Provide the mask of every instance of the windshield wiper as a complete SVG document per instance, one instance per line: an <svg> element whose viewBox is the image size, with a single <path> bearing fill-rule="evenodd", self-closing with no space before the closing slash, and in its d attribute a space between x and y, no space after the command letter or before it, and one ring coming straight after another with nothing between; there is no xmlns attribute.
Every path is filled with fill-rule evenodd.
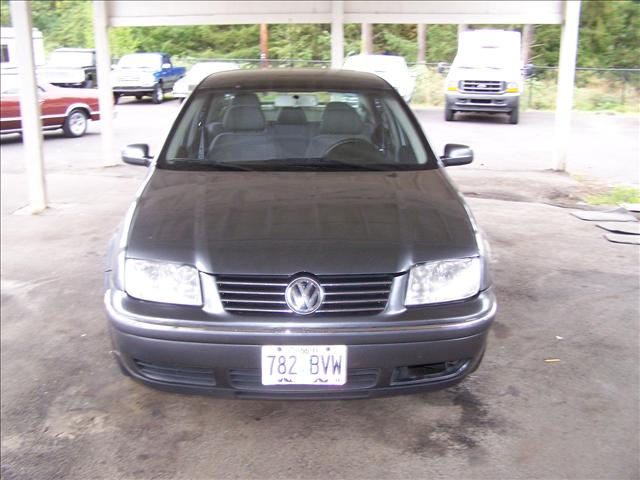
<svg viewBox="0 0 640 480"><path fill-rule="evenodd" d="M315 165L326 166L330 166L350 168L367 171L376 171L389 170L394 168L394 165L374 163L357 163L341 160L333 159L329 159L323 158Z"/></svg>
<svg viewBox="0 0 640 480"><path fill-rule="evenodd" d="M236 163L214 162L205 162L196 160L176 158L172 160L171 165L180 169L189 170L208 170L231 171L252 171L255 169Z"/></svg>

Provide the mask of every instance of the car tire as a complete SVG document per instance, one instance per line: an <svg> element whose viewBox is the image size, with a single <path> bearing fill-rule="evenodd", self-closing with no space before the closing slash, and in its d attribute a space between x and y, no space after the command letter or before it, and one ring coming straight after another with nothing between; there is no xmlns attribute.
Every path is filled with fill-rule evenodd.
<svg viewBox="0 0 640 480"><path fill-rule="evenodd" d="M113 96L114 100L114 104L118 104L119 100L121 95L117 93L114 93Z"/></svg>
<svg viewBox="0 0 640 480"><path fill-rule="evenodd" d="M517 104L511 111L509 114L509 123L512 124L518 124L519 120L519 107Z"/></svg>
<svg viewBox="0 0 640 480"><path fill-rule="evenodd" d="M64 134L66 137L70 137L74 138L83 136L86 132L88 125L88 116L84 110L78 109L73 109L69 114L65 120L63 127Z"/></svg>
<svg viewBox="0 0 640 480"><path fill-rule="evenodd" d="M448 121L453 121L454 119L455 111L449 108L445 108L445 120Z"/></svg>
<svg viewBox="0 0 640 480"><path fill-rule="evenodd" d="M154 88L152 95L152 100L154 104L161 104L164 98L164 93L161 84L157 84Z"/></svg>

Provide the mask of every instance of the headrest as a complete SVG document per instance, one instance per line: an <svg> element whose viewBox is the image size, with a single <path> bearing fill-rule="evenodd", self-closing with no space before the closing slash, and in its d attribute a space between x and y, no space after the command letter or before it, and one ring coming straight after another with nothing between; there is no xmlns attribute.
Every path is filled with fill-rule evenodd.
<svg viewBox="0 0 640 480"><path fill-rule="evenodd" d="M306 116L302 108L290 107L283 107L280 111L278 117L277 122L281 124L297 125L302 124L306 124L307 120Z"/></svg>
<svg viewBox="0 0 640 480"><path fill-rule="evenodd" d="M255 93L239 93L234 96L232 103L233 106L253 106L260 107L260 101Z"/></svg>
<svg viewBox="0 0 640 480"><path fill-rule="evenodd" d="M354 109L344 102L331 102L327 104L324 112L320 129L320 134L361 134L364 129L364 125L359 115Z"/></svg>
<svg viewBox="0 0 640 480"><path fill-rule="evenodd" d="M225 131L262 131L265 127L265 121L264 116L260 108L255 106L249 106L242 105L238 106L233 106L229 107L224 116L223 121L223 127Z"/></svg>

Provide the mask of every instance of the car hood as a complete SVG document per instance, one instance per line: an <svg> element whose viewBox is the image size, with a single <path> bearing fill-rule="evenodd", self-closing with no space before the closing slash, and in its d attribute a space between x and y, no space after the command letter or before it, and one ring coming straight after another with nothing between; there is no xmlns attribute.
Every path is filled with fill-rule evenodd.
<svg viewBox="0 0 640 480"><path fill-rule="evenodd" d="M290 275L300 272L319 274L348 274L395 273L405 271L414 264L432 260L477 255L477 247L473 228L462 200L439 170L403 172L192 172L155 169L138 201L128 230L127 257L195 264L203 272L225 274L275 274Z"/></svg>

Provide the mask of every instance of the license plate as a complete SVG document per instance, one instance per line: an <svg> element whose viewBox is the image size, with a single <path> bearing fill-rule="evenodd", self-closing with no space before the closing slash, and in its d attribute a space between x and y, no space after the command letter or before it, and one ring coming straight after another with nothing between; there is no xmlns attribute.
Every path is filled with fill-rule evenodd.
<svg viewBox="0 0 640 480"><path fill-rule="evenodd" d="M300 346L283 345L279 346L263 346L261 351L262 385L342 385L346 384L347 360L347 349L345 345L306 345Z"/></svg>

